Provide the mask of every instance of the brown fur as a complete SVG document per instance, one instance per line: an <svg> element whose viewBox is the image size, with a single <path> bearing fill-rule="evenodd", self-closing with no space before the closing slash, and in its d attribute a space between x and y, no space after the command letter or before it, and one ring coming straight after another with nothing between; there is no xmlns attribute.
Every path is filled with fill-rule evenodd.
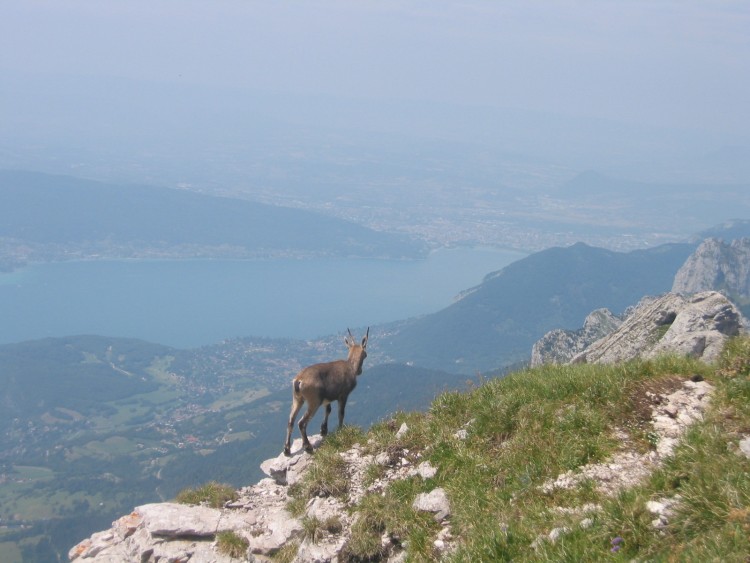
<svg viewBox="0 0 750 563"><path fill-rule="evenodd" d="M350 332L344 340L349 350L347 359L312 365L301 370L293 380L293 400L288 425L284 450L285 454L290 455L291 443L291 436L295 419L305 401L308 405L307 411L299 421L298 425L303 439L303 446L307 452L313 452L306 431L308 423L321 405L325 405L325 417L320 431L324 437L328 431L328 418L331 411L331 402L338 401L339 428L343 425L347 397L357 385L357 376L361 374L363 363L367 355L366 349L369 333L369 327L365 336L358 344Z"/></svg>

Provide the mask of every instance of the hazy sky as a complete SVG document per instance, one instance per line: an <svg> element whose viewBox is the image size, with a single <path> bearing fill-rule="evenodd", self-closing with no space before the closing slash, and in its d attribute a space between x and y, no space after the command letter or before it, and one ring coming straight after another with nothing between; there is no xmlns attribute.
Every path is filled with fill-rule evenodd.
<svg viewBox="0 0 750 563"><path fill-rule="evenodd" d="M290 137L312 131L321 135L306 146L326 145L325 129L345 131L344 139L377 131L410 135L419 143L434 138L495 144L498 149L554 159L583 168L620 162L667 161L671 154L701 155L730 146L750 146L750 3L745 0L594 0L495 1L391 0L269 1L209 0L25 0L0 3L0 162L7 167L33 167L41 146L56 160L99 162L128 153L141 162L174 146L174 151L227 151L230 144L266 146L281 122L292 124ZM111 156L83 157L81 151L107 149ZM170 168L154 160L152 170ZM172 165L186 172L183 162Z"/></svg>
<svg viewBox="0 0 750 563"><path fill-rule="evenodd" d="M546 110L555 112L733 131L747 130L750 119L750 3L745 0L520 1L516 2L365 0L259 2L247 1L142 0L26 1L3 2L0 12L0 70L139 78L158 81L232 85L277 92L334 94L347 97L429 100Z"/></svg>

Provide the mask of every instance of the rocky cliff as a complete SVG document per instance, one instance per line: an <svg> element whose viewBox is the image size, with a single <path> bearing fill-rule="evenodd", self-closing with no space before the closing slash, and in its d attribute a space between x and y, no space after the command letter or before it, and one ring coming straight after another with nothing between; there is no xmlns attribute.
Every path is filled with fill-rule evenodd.
<svg viewBox="0 0 750 563"><path fill-rule="evenodd" d="M622 319L604 308L595 310L586 317L583 328L575 331L556 329L549 332L533 345L532 349L531 362L532 367L548 363L567 363L593 343L616 330L622 323Z"/></svg>
<svg viewBox="0 0 750 563"><path fill-rule="evenodd" d="M547 363L590 362L611 363L640 356L650 357L669 351L711 361L715 358L727 337L737 335L748 327L742 313L750 297L750 238L742 238L726 243L715 237L704 241L686 261L675 276L671 293L657 298L651 297L644 298L635 309L629 309L619 318L605 309L596 310L586 318L583 328L575 331L558 329L547 333L532 347L531 366ZM729 296L731 302L716 291Z"/></svg>
<svg viewBox="0 0 750 563"><path fill-rule="evenodd" d="M747 330L747 322L737 307L724 295L714 290L688 296L672 293L643 299L618 328L589 346L571 359L571 363L615 363L640 357L649 358L668 353L684 355L710 362L716 360L726 340Z"/></svg>
<svg viewBox="0 0 750 563"><path fill-rule="evenodd" d="M721 291L732 297L742 299L750 299L750 238L741 238L728 243L715 238L711 238L704 241L688 259L676 274L672 288L673 292L686 294L709 290L716 290Z"/></svg>

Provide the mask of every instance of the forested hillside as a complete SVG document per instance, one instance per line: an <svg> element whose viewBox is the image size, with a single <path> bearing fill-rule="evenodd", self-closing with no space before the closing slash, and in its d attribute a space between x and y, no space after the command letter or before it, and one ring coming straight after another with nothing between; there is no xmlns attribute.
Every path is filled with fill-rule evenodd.
<svg viewBox="0 0 750 563"><path fill-rule="evenodd" d="M396 325L383 345L394 360L414 363L422 366L469 374L496 369L528 360L532 345L548 331L557 328L578 328L593 309L605 307L618 314L626 308L635 304L645 295L656 295L670 290L676 272L694 249L693 244L674 244L624 253L591 247L581 243L565 248L553 248L533 254L487 276L482 284L465 292L457 302L439 312Z"/></svg>

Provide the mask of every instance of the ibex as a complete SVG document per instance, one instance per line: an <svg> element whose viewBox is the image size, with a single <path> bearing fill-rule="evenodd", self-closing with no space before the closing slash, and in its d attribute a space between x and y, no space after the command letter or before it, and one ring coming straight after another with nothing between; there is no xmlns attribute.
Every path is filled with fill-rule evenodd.
<svg viewBox="0 0 750 563"><path fill-rule="evenodd" d="M306 433L307 425L321 404L325 405L325 415L321 428L321 435L325 436L328 431L328 419L333 401L338 401L338 409L339 429L343 424L346 402L349 395L357 383L357 376L361 374L363 363L367 355L366 350L369 334L369 326L366 334L359 345L348 328L348 335L344 340L349 350L347 359L312 365L301 370L293 380L293 400L287 430L284 453L290 456L291 448L291 436L295 419L301 407L307 401L308 407L306 412L299 421L298 425L302 436L304 449L310 454L313 450Z"/></svg>

